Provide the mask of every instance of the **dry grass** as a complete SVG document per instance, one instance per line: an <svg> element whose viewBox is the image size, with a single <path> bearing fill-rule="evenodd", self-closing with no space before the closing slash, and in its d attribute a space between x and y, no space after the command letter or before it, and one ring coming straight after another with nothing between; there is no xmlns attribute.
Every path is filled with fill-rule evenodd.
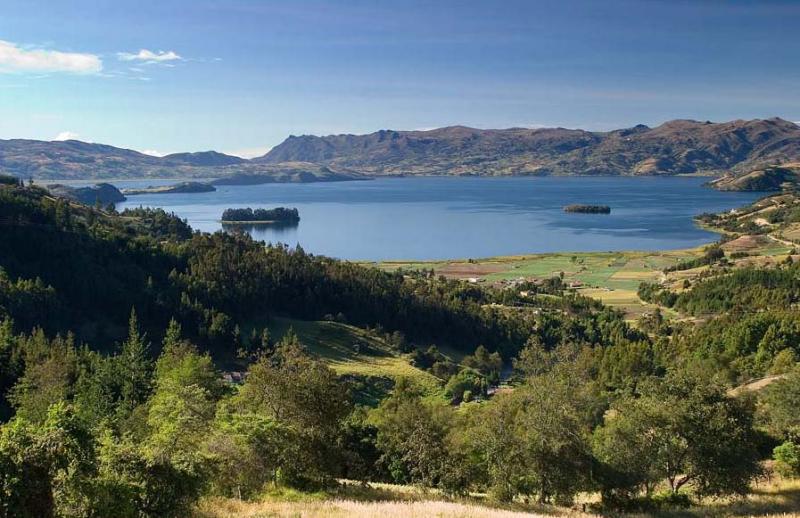
<svg viewBox="0 0 800 518"><path fill-rule="evenodd" d="M393 518L501 518L548 517L588 518L601 516L583 513L569 508L524 506L520 504L512 508L489 507L488 503L476 498L462 501L448 501L433 491L424 491L411 486L398 486L373 483L370 488L343 490L335 496L320 494L305 495L300 493L267 495L263 501L251 502L221 498L205 498L197 508L196 518L260 518L277 517L318 518L365 518L370 517ZM800 480L782 480L778 477L768 481L764 481L754 486L752 494L746 498L710 499L688 509L665 510L646 514L610 514L602 516L619 518L710 518L714 517L737 518L800 518Z"/></svg>
<svg viewBox="0 0 800 518"><path fill-rule="evenodd" d="M651 515L626 515L626 518L635 518L649 516L655 516L661 518L800 518L800 480L784 481L776 479L755 486L751 495L745 498L710 500L699 506L686 510L665 511Z"/></svg>
<svg viewBox="0 0 800 518"><path fill-rule="evenodd" d="M548 515L517 511L491 508L473 504L432 500L424 501L407 501L363 502L351 500L333 500L318 502L269 502L251 503L232 500L223 500L216 499L205 501L201 506L200 512L203 518L265 518L269 517L328 518L414 518L418 517L457 518L527 518ZM559 516L589 517L583 513L565 511Z"/></svg>

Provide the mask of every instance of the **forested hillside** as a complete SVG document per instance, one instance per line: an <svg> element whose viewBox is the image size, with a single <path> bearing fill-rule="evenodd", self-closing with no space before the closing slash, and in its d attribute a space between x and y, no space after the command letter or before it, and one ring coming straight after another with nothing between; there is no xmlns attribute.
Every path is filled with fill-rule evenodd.
<svg viewBox="0 0 800 518"><path fill-rule="evenodd" d="M493 288L434 277L429 271L388 272L257 242L240 234L193 232L183 220L159 210L137 209L120 214L51 197L44 189L4 179L0 181L0 460L0 517L184 517L196 512L196 502L213 497L257 500L270 490L336 492L341 479L412 484L441 491L446 496L486 493L490 502L534 500L550 505L571 505L579 494L597 494L594 505L602 511L647 510L688 505L703 498L746 494L770 457L787 477L800 474L796 396L799 390L800 319L797 315L798 267L790 258L778 267L714 272L676 293L663 286L642 287L647 296L663 295L679 311L704 313L703 322L676 321L654 311L632 325L615 311L571 291L558 277ZM363 354L379 340L395 356L427 372L435 388L405 377L339 375L325 359L325 335L319 335L312 351L292 330L273 337L270 321L295 322L325 321L375 338L351 345ZM768 373L781 378L758 398L732 396L730 387ZM375 396L368 401L354 396L358 390ZM724 259L710 252L708 262Z"/></svg>

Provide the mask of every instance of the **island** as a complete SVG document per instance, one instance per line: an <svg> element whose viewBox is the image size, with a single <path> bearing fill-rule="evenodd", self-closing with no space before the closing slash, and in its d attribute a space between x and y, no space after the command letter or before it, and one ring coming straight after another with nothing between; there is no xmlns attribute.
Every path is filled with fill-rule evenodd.
<svg viewBox="0 0 800 518"><path fill-rule="evenodd" d="M206 192L212 192L217 191L215 187L209 183L199 182L182 182L177 184L162 186L151 186L144 188L131 188L123 189L122 193L126 195L159 194L203 193Z"/></svg>
<svg viewBox="0 0 800 518"><path fill-rule="evenodd" d="M222 215L222 223L227 225L234 224L243 224L247 225L260 224L297 224L300 219L298 210L294 208L279 207L271 209L253 209L248 207L239 209L231 208L225 210Z"/></svg>
<svg viewBox="0 0 800 518"><path fill-rule="evenodd" d="M594 205L574 204L564 206L563 211L571 213L601 214L609 214L611 211L611 207L604 205Z"/></svg>

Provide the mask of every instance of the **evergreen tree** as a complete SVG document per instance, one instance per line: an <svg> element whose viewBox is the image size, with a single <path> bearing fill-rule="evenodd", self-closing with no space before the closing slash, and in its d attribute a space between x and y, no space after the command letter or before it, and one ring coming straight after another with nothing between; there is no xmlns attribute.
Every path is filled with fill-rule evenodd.
<svg viewBox="0 0 800 518"><path fill-rule="evenodd" d="M146 336L140 332L135 309L132 309L130 314L128 336L122 345L116 360L119 379L121 400L119 409L123 416L130 415L136 407L145 402L151 390L150 379L152 368L152 361L149 355L149 345L146 341Z"/></svg>

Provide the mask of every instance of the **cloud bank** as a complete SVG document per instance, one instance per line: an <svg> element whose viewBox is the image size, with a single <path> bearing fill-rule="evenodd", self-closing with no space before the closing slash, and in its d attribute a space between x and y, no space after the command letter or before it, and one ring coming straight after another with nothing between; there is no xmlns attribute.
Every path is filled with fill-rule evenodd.
<svg viewBox="0 0 800 518"><path fill-rule="evenodd" d="M42 49L33 49L23 48L16 44L8 41L0 40L0 72L10 73L19 72L58 73L91 74L100 72L102 68L102 61L97 55L85 53L76 53Z"/></svg>

